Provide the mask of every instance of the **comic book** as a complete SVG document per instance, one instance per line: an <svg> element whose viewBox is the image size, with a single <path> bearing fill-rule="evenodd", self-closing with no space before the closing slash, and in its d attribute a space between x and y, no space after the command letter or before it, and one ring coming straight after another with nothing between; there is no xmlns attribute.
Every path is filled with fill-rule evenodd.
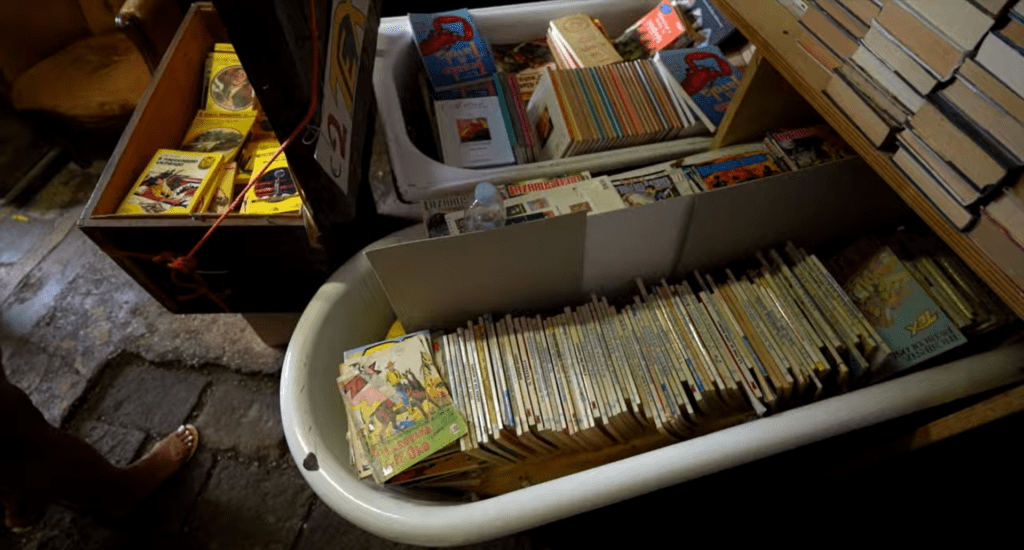
<svg viewBox="0 0 1024 550"><path fill-rule="evenodd" d="M206 195L217 176L224 155L217 153L189 152L159 149L154 156L116 212L117 215L176 214L186 214L200 211L205 204Z"/></svg>
<svg viewBox="0 0 1024 550"><path fill-rule="evenodd" d="M965 343L966 339L890 248L873 239L865 238L848 247L829 264L834 275L870 324L893 351L892 359L898 372Z"/></svg>
<svg viewBox="0 0 1024 550"><path fill-rule="evenodd" d="M374 480L383 483L448 446L467 433L465 420L454 405L448 387L442 380L434 363L429 340L422 332L399 337L395 342L366 353L353 355L341 365L338 385L357 434L364 438L370 454Z"/></svg>
<svg viewBox="0 0 1024 550"><path fill-rule="evenodd" d="M856 155L846 142L827 125L817 125L805 128L769 133L764 142L766 147L779 161L783 163L791 170L796 170L845 158Z"/></svg>
<svg viewBox="0 0 1024 550"><path fill-rule="evenodd" d="M667 173L661 172L648 175L621 179L613 179L612 182L627 206L638 206L693 193L681 169L676 168Z"/></svg>
<svg viewBox="0 0 1024 550"><path fill-rule="evenodd" d="M706 191L729 186L755 179L766 177L780 173L784 171L767 153L750 153L723 157L710 162L685 167L684 171Z"/></svg>
<svg viewBox="0 0 1024 550"><path fill-rule="evenodd" d="M233 162L223 164L216 178L216 182L211 188L208 202L204 212L208 213L221 214L225 212L229 206L234 196L233 192L235 179L237 171L237 164Z"/></svg>
<svg viewBox="0 0 1024 550"><path fill-rule="evenodd" d="M237 55L233 52L215 51L210 56L210 68L207 87L207 94L204 100L204 109L213 113L238 114L245 113L255 113L255 94Z"/></svg>
<svg viewBox="0 0 1024 550"><path fill-rule="evenodd" d="M545 71L549 68L557 67L546 39L542 38L517 44L499 45L491 46L498 69L503 72L514 73L518 82L520 94L524 102L528 102Z"/></svg>
<svg viewBox="0 0 1024 550"><path fill-rule="evenodd" d="M414 37L419 49L422 60L431 84L435 91L489 78L496 72L496 66L487 43L478 32L467 9L427 14L408 14Z"/></svg>
<svg viewBox="0 0 1024 550"><path fill-rule="evenodd" d="M273 214L298 213L302 205L302 201L297 184L287 162L284 151L280 154L270 163L271 158L276 149L259 149L255 156L253 178L265 165L267 168L256 184L247 191L240 208L241 214Z"/></svg>
<svg viewBox="0 0 1024 550"><path fill-rule="evenodd" d="M200 110L186 133L181 146L181 150L200 152L216 152L224 154L225 162L231 162L239 151L254 122L254 112L249 116L225 116Z"/></svg>
<svg viewBox="0 0 1024 550"><path fill-rule="evenodd" d="M694 37L690 33L690 25L671 0L662 0L662 2L625 30L613 43L620 55L627 61L648 57L651 53L671 48L690 45Z"/></svg>
<svg viewBox="0 0 1024 550"><path fill-rule="evenodd" d="M741 76L727 60L721 50L713 46L707 47L660 51L655 55L655 59L679 86L673 89L678 97L692 106L710 131L714 132L724 117L729 105L739 86Z"/></svg>

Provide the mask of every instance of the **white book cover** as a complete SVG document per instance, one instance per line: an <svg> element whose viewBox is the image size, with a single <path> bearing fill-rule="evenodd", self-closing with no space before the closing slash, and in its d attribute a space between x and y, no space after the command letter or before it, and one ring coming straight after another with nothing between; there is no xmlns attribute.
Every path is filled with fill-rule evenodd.
<svg viewBox="0 0 1024 550"><path fill-rule="evenodd" d="M902 103L912 113L916 113L926 100L911 86L882 62L863 44L853 53L852 60L877 82Z"/></svg>
<svg viewBox="0 0 1024 550"><path fill-rule="evenodd" d="M994 34L990 33L983 41L975 57L976 61L988 70L1020 96L1024 97L1024 57L1012 47Z"/></svg>
<svg viewBox="0 0 1024 550"><path fill-rule="evenodd" d="M515 164L515 157L509 141L498 97L490 96L486 97L436 101L435 105L444 160L446 164L466 168L488 167Z"/></svg>
<svg viewBox="0 0 1024 550"><path fill-rule="evenodd" d="M572 142L568 127L553 85L550 70L542 76L527 106L527 113L530 124L536 132L541 153L541 160L562 159Z"/></svg>

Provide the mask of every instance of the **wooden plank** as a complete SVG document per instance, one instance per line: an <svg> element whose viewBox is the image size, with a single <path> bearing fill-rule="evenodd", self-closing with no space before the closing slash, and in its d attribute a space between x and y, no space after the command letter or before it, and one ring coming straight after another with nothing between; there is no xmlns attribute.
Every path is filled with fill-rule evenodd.
<svg viewBox="0 0 1024 550"><path fill-rule="evenodd" d="M891 156L876 149L853 124L822 92L825 83L816 78L812 81L805 77L821 72L809 70L808 63L813 63L796 42L798 24L794 16L777 2L762 0L713 0L725 16L734 23L742 34L756 45L759 51L822 116L918 214L1020 317L1024 318L1024 287L1018 284L992 261L969 237L950 226L925 196L916 189L891 160ZM1024 253L1019 261L1024 262Z"/></svg>
<svg viewBox="0 0 1024 550"><path fill-rule="evenodd" d="M905 435L866 452L829 471L828 475L842 475L898 456L905 453L921 449L992 422L1024 411L1024 385L1021 385L920 427Z"/></svg>
<svg viewBox="0 0 1024 550"><path fill-rule="evenodd" d="M768 132L788 128L795 128L820 122L820 116L770 63L765 62L760 53L755 53L754 57L744 72L743 79L714 137L711 148L719 148L735 144L762 140Z"/></svg>

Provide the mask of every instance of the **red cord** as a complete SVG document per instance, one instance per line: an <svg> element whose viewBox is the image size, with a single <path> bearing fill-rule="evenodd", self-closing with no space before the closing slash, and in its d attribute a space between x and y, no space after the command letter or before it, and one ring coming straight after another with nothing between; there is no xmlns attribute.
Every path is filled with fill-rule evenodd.
<svg viewBox="0 0 1024 550"><path fill-rule="evenodd" d="M309 15L312 40L312 71L310 77L310 86L311 94L309 108L304 118L291 134L274 153L270 159L239 194L226 211L222 213L186 256L182 256L167 252L155 255L118 251L111 253L117 256L142 258L167 266L171 271L171 281L177 286L193 292L175 297L177 301L189 300L205 296L226 311L230 311L220 296L213 293L197 271L198 261L194 256L226 218L239 204L248 190L263 176L269 166L305 129L312 119L317 105L319 78L319 33L316 21L315 0L309 0ZM182 281L180 275L190 275L195 282Z"/></svg>

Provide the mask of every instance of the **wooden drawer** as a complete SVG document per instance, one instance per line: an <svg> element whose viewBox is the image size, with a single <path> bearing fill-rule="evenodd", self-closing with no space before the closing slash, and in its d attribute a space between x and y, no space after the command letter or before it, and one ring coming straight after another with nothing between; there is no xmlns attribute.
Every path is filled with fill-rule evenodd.
<svg viewBox="0 0 1024 550"><path fill-rule="evenodd" d="M143 287L173 313L223 312L223 308L205 292L197 292L197 285L204 284L234 312L274 312L301 311L319 286L342 260L366 240L353 238L348 245L318 248L311 245L301 216L262 217L230 215L196 255L198 278L187 275L174 276L167 266L152 259L161 254L186 255L215 221L216 215L127 217L117 217L112 215L158 148L177 148L199 107L205 59L216 43L229 41L228 32L211 3L197 3L191 7L108 163L79 222L81 229ZM334 230L330 241L343 241Z"/></svg>

